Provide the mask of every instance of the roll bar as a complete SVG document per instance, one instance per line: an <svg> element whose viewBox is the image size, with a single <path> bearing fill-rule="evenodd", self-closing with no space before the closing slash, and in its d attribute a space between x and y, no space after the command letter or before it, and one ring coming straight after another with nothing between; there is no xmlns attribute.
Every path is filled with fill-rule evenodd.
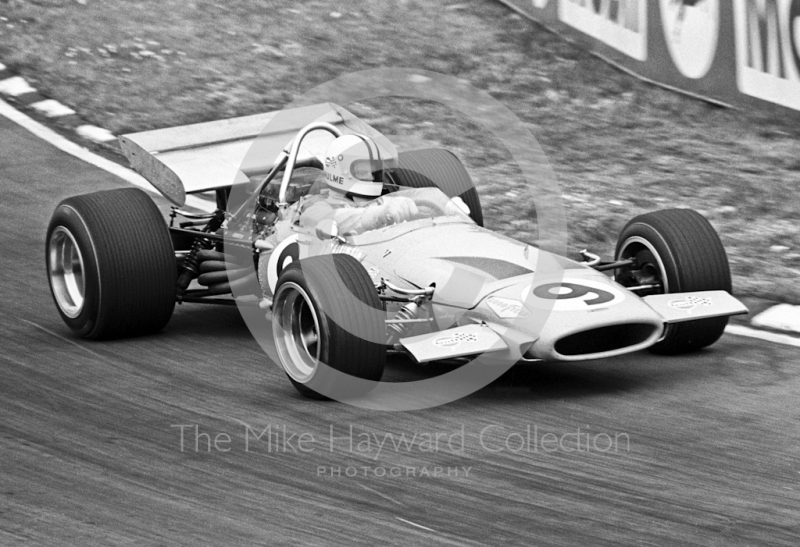
<svg viewBox="0 0 800 547"><path fill-rule="evenodd" d="M337 137L342 136L342 132L338 128L331 124L326 122L312 122L301 129L292 142L290 150L288 154L288 159L281 183L279 193L278 206L288 206L286 199L286 194L288 187L294 168L301 143L307 134L315 130L325 130ZM283 154L287 153L284 149Z"/></svg>

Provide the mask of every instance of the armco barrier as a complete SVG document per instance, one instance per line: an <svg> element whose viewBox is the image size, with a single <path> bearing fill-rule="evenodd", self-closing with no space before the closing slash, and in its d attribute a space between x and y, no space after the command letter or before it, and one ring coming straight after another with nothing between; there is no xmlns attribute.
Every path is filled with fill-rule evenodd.
<svg viewBox="0 0 800 547"><path fill-rule="evenodd" d="M744 106L776 107L800 114L800 0L499 0L596 53L620 67L647 79L722 103Z"/></svg>

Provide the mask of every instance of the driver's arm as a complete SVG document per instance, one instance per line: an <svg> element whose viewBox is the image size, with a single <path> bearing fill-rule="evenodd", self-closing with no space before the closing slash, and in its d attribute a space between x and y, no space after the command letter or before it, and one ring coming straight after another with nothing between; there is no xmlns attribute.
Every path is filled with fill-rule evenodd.
<svg viewBox="0 0 800 547"><path fill-rule="evenodd" d="M357 234L377 229L412 219L420 213L414 201L407 197L390 195L379 198L364 206L358 207L347 207L335 210L334 220L338 223L342 235Z"/></svg>
<svg viewBox="0 0 800 547"><path fill-rule="evenodd" d="M373 203L363 208L363 212L361 216L361 223L364 230L371 230L398 223L409 220L415 217L419 212L415 202L410 198L403 196L394 196L388 195L380 198Z"/></svg>

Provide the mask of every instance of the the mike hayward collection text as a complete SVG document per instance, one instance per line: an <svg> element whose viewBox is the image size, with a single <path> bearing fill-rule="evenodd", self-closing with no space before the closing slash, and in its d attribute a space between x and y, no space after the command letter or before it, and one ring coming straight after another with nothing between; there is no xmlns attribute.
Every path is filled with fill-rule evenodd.
<svg viewBox="0 0 800 547"><path fill-rule="evenodd" d="M490 453L573 453L626 454L630 452L630 437L624 432L593 432L588 426L562 431L530 424L512 426L494 423L476 427L463 424L450 430L432 431L399 431L395 432L366 430L353 424L339 425L330 424L327 428L316 431L302 430L286 424L255 425L236 420L237 424L226 431L204 427L199 424L174 424L169 427L175 429L177 444L181 452L208 453L225 453L237 451L278 454L299 454L319 452L359 454L369 456L376 460L387 453L426 454L440 453L461 454L471 451Z"/></svg>

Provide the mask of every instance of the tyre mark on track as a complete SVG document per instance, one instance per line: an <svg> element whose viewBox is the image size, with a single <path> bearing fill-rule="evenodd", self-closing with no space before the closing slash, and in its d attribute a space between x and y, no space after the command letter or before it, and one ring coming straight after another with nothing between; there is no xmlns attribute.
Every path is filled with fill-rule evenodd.
<svg viewBox="0 0 800 547"><path fill-rule="evenodd" d="M369 491L391 502L404 507L404 504L387 495L384 494L374 489L368 487L362 484L358 483L358 486L365 490Z"/></svg>
<svg viewBox="0 0 800 547"><path fill-rule="evenodd" d="M396 519L415 527L431 532L435 533L439 533L437 531L422 525L413 522L403 518L399 517L395 517Z"/></svg>
<svg viewBox="0 0 800 547"><path fill-rule="evenodd" d="M18 318L19 320L32 326L46 333L78 348L98 358L102 359L106 359L106 357L71 340L32 321L26 320L27 319Z"/></svg>

